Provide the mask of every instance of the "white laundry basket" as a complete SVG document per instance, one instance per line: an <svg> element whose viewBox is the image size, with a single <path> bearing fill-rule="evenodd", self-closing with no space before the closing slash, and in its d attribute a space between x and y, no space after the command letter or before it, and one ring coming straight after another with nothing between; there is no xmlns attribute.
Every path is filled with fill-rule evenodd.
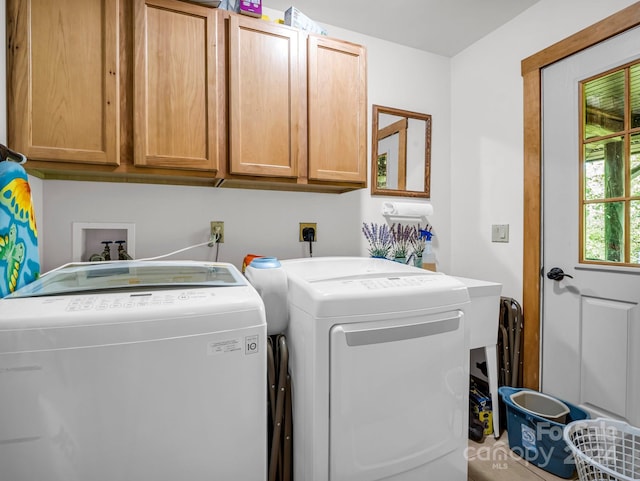
<svg viewBox="0 0 640 481"><path fill-rule="evenodd" d="M621 421L603 418L587 420L579 420L567 424L563 432L564 439L572 452L580 481L640 481L640 429Z"/></svg>

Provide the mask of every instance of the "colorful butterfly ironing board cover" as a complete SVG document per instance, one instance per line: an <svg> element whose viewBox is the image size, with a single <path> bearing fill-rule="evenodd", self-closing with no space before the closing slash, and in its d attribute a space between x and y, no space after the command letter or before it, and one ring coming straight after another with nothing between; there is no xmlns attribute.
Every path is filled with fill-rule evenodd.
<svg viewBox="0 0 640 481"><path fill-rule="evenodd" d="M1 161L0 166L0 298L4 297L21 287L30 283L39 277L40 269L36 223L32 203L31 192L26 172L22 166L12 161Z"/></svg>

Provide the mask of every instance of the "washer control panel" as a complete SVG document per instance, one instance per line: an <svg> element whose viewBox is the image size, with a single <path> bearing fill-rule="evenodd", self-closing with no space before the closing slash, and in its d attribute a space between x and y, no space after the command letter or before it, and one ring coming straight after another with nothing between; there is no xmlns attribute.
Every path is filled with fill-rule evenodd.
<svg viewBox="0 0 640 481"><path fill-rule="evenodd" d="M210 288L206 290L164 291L159 293L147 292L128 294L115 294L111 295L105 294L76 296L69 299L65 310L69 312L82 311L98 311L124 309L128 310L132 309L152 307L177 305L187 301L191 303L206 300L215 295Z"/></svg>

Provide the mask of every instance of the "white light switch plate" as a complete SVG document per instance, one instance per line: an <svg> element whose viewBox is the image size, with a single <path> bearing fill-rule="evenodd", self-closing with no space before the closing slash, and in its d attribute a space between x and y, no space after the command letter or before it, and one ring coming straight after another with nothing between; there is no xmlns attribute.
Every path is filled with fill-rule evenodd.
<svg viewBox="0 0 640 481"><path fill-rule="evenodd" d="M509 243L509 224L493 224L492 227L492 242L502 242Z"/></svg>

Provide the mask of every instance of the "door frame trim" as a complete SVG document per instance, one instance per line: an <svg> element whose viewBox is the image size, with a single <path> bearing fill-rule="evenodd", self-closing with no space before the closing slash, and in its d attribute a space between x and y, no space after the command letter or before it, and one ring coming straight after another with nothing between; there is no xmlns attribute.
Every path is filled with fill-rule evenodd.
<svg viewBox="0 0 640 481"><path fill-rule="evenodd" d="M526 321L524 325L523 370L523 383L525 387L538 390L540 382L540 336L541 314L540 304L541 298L541 199L542 195L541 182L542 153L541 148L542 127L541 122L542 115L541 76L543 68L612 37L640 25L640 2L636 2L628 7L521 61L521 72L523 79L524 175L523 248L523 299L522 306Z"/></svg>

